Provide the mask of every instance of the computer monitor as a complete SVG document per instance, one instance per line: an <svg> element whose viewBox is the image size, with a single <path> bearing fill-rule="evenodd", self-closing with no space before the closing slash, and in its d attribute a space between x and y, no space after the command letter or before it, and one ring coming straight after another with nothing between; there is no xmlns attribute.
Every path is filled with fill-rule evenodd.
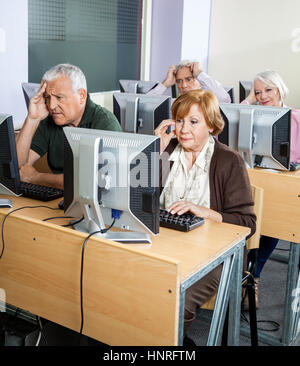
<svg viewBox="0 0 300 366"><path fill-rule="evenodd" d="M146 94L148 92L159 84L159 81L153 81L133 80L129 80L121 79L123 80L119 80L120 90L121 92L130 93Z"/></svg>
<svg viewBox="0 0 300 366"><path fill-rule="evenodd" d="M20 184L20 180L16 147L14 134L14 130L13 119L11 115L4 114L0 114L0 194L13 195L21 195Z"/></svg>
<svg viewBox="0 0 300 366"><path fill-rule="evenodd" d="M174 84L173 84L171 88L171 93L173 99L174 97L174 99L178 97L179 97L180 94L176 83Z"/></svg>
<svg viewBox="0 0 300 366"><path fill-rule="evenodd" d="M234 103L235 101L234 91L234 87L230 86L224 86L225 91L229 94L231 99L231 103Z"/></svg>
<svg viewBox="0 0 300 366"><path fill-rule="evenodd" d="M218 137L219 141L240 152L246 163L251 168L255 166L266 168L282 170L290 170L290 139L291 111L289 108L273 107L268 107L256 105L236 104L221 103L220 108L225 124L223 131Z"/></svg>
<svg viewBox="0 0 300 366"><path fill-rule="evenodd" d="M239 100L240 104L249 94L252 86L252 81L247 81L243 80L245 81L239 81Z"/></svg>
<svg viewBox="0 0 300 366"><path fill-rule="evenodd" d="M113 110L122 127L123 131L133 133L137 133L153 135L154 129L159 125L162 120L170 118L171 102L171 96L152 96L143 94L123 93L114 93L113 98Z"/></svg>
<svg viewBox="0 0 300 366"><path fill-rule="evenodd" d="M64 209L66 214L76 218L84 217L84 220L74 227L78 230L89 233L105 229L105 225L111 225L114 217L115 221L114 227L130 231L111 231L96 234L105 238L121 242L151 242L150 234L155 235L159 233L159 162L160 140L157 136L142 135L119 132L69 127L65 127L64 158Z"/></svg>
<svg viewBox="0 0 300 366"><path fill-rule="evenodd" d="M24 96L27 109L28 109L29 104L30 100L37 92L39 90L40 84L36 83L23 83L21 84Z"/></svg>

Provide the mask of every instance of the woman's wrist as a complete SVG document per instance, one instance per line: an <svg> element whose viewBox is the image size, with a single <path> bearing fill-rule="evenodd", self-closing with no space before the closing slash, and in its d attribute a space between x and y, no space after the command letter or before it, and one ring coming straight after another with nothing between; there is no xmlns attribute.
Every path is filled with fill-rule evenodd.
<svg viewBox="0 0 300 366"><path fill-rule="evenodd" d="M255 101L251 99L247 99L246 97L245 102L246 100L247 104L251 105L255 104Z"/></svg>
<svg viewBox="0 0 300 366"><path fill-rule="evenodd" d="M223 220L222 215L218 212L211 209L207 208L206 213L204 218L207 219L217 222L222 222Z"/></svg>

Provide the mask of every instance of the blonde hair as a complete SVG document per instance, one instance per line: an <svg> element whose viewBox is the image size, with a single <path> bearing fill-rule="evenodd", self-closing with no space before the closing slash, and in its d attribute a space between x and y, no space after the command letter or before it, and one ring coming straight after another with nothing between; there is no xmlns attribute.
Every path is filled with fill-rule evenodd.
<svg viewBox="0 0 300 366"><path fill-rule="evenodd" d="M188 113L192 105L197 104L201 110L204 116L206 122L209 128L213 130L211 134L215 136L222 132L224 126L224 122L221 115L218 101L215 95L211 92L207 90L200 89L198 90L192 90L186 93L179 96L174 102L171 109L172 119L184 118Z"/></svg>

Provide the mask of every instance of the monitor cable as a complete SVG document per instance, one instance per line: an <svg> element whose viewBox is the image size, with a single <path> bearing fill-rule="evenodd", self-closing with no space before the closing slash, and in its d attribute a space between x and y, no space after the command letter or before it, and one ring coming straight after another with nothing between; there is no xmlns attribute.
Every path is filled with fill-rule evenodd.
<svg viewBox="0 0 300 366"><path fill-rule="evenodd" d="M59 216L55 217L51 217L41 220L43 221L47 221L57 219L71 218L74 219L74 217L70 216ZM81 217L81 218L68 224L60 225L63 227L67 227L75 225L81 222L82 220L83 222L84 216Z"/></svg>
<svg viewBox="0 0 300 366"><path fill-rule="evenodd" d="M48 221L56 219L72 218L73 218L75 217L67 216L54 216L56 217L51 217L43 219L42 221Z"/></svg>
<svg viewBox="0 0 300 366"><path fill-rule="evenodd" d="M43 337L44 341L46 346L48 346L48 343L44 333L44 330L42 325L41 318L38 316L36 316L36 320L39 326L39 334L38 339L36 343L36 346L39 346L40 344L41 337Z"/></svg>
<svg viewBox="0 0 300 366"><path fill-rule="evenodd" d="M257 330L268 332L274 332L279 330L280 329L280 325L278 322L271 320L257 320L257 324L264 323L264 324L268 324L271 326L269 327L257 327ZM243 311L241 313L241 320L247 323L247 324L251 324L249 320Z"/></svg>
<svg viewBox="0 0 300 366"><path fill-rule="evenodd" d="M80 347L81 338L84 324L84 320L83 301L83 275L84 257L84 253L87 242L92 236L99 233L103 234L110 230L114 225L116 219L114 218L112 223L108 228L92 232L86 237L82 246L81 262L80 277L80 302L81 320L81 324L79 334L79 345Z"/></svg>
<svg viewBox="0 0 300 366"><path fill-rule="evenodd" d="M86 244L90 237L98 233L104 234L108 231L114 226L116 219L114 218L112 223L108 228L97 231L90 233L84 241L82 248L81 264L80 279L80 295L81 315L81 319L80 336L81 338L84 323L83 302L83 272L84 256L84 252ZM2 222L1 229L2 248L0 256L0 260L2 257L5 249L4 232L4 225L9 215L20 210L26 209L37 208L46 208L52 210L60 210L59 208L55 208L43 205L38 205L36 206L25 206L18 208L14 209L7 214L5 216ZM65 226L69 226L74 225L74 221L72 224L62 225ZM54 219L54 216L53 218L44 219L43 221L48 221L46 220ZM83 221L83 217L78 220L78 222ZM41 334L43 337L43 333L41 330ZM60 217L61 218L65 218L65 215L64 217ZM41 327L41 322L40 325Z"/></svg>
<svg viewBox="0 0 300 366"><path fill-rule="evenodd" d="M55 208L44 205L40 205L36 206L25 206L17 208L12 210L4 216L1 227L1 231L2 247L0 255L0 259L2 258L4 251L5 247L4 234L4 226L6 219L7 221L8 216L17 211L29 208L46 208L52 210L60 210L59 208Z"/></svg>

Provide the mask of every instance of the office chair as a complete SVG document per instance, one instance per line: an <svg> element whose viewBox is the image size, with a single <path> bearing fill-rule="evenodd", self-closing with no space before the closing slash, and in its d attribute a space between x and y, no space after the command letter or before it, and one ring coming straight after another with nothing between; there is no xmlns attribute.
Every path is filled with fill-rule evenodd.
<svg viewBox="0 0 300 366"><path fill-rule="evenodd" d="M152 89L156 87L159 83L159 81L155 81L149 80L150 81L140 80L131 80L121 79L119 80L120 92L140 94L146 94Z"/></svg>
<svg viewBox="0 0 300 366"><path fill-rule="evenodd" d="M245 288L245 295L248 296L249 306L249 318L250 326L251 346L258 346L258 337L256 316L256 312L254 278L254 274L256 257L256 253L259 247L261 229L263 206L263 189L254 185L251 185L252 193L254 204L254 212L256 215L256 231L246 242L246 248L248 252L250 259L247 266L247 270L243 274L242 283L242 287ZM216 293L206 303L202 305L201 309L213 310L216 298ZM228 309L227 314L225 321L222 341L222 345L227 345L227 329Z"/></svg>
<svg viewBox="0 0 300 366"><path fill-rule="evenodd" d="M24 96L27 109L28 109L29 104L30 100L37 92L40 86L40 84L36 83L28 83L22 82L21 85ZM47 160L47 154L46 154L34 164L34 167L40 172L46 173L50 173L51 171L48 165Z"/></svg>
<svg viewBox="0 0 300 366"><path fill-rule="evenodd" d="M39 88L40 84L36 83L27 83L23 82L21 85L24 96L27 109L28 109L29 104L30 100L37 92Z"/></svg>

